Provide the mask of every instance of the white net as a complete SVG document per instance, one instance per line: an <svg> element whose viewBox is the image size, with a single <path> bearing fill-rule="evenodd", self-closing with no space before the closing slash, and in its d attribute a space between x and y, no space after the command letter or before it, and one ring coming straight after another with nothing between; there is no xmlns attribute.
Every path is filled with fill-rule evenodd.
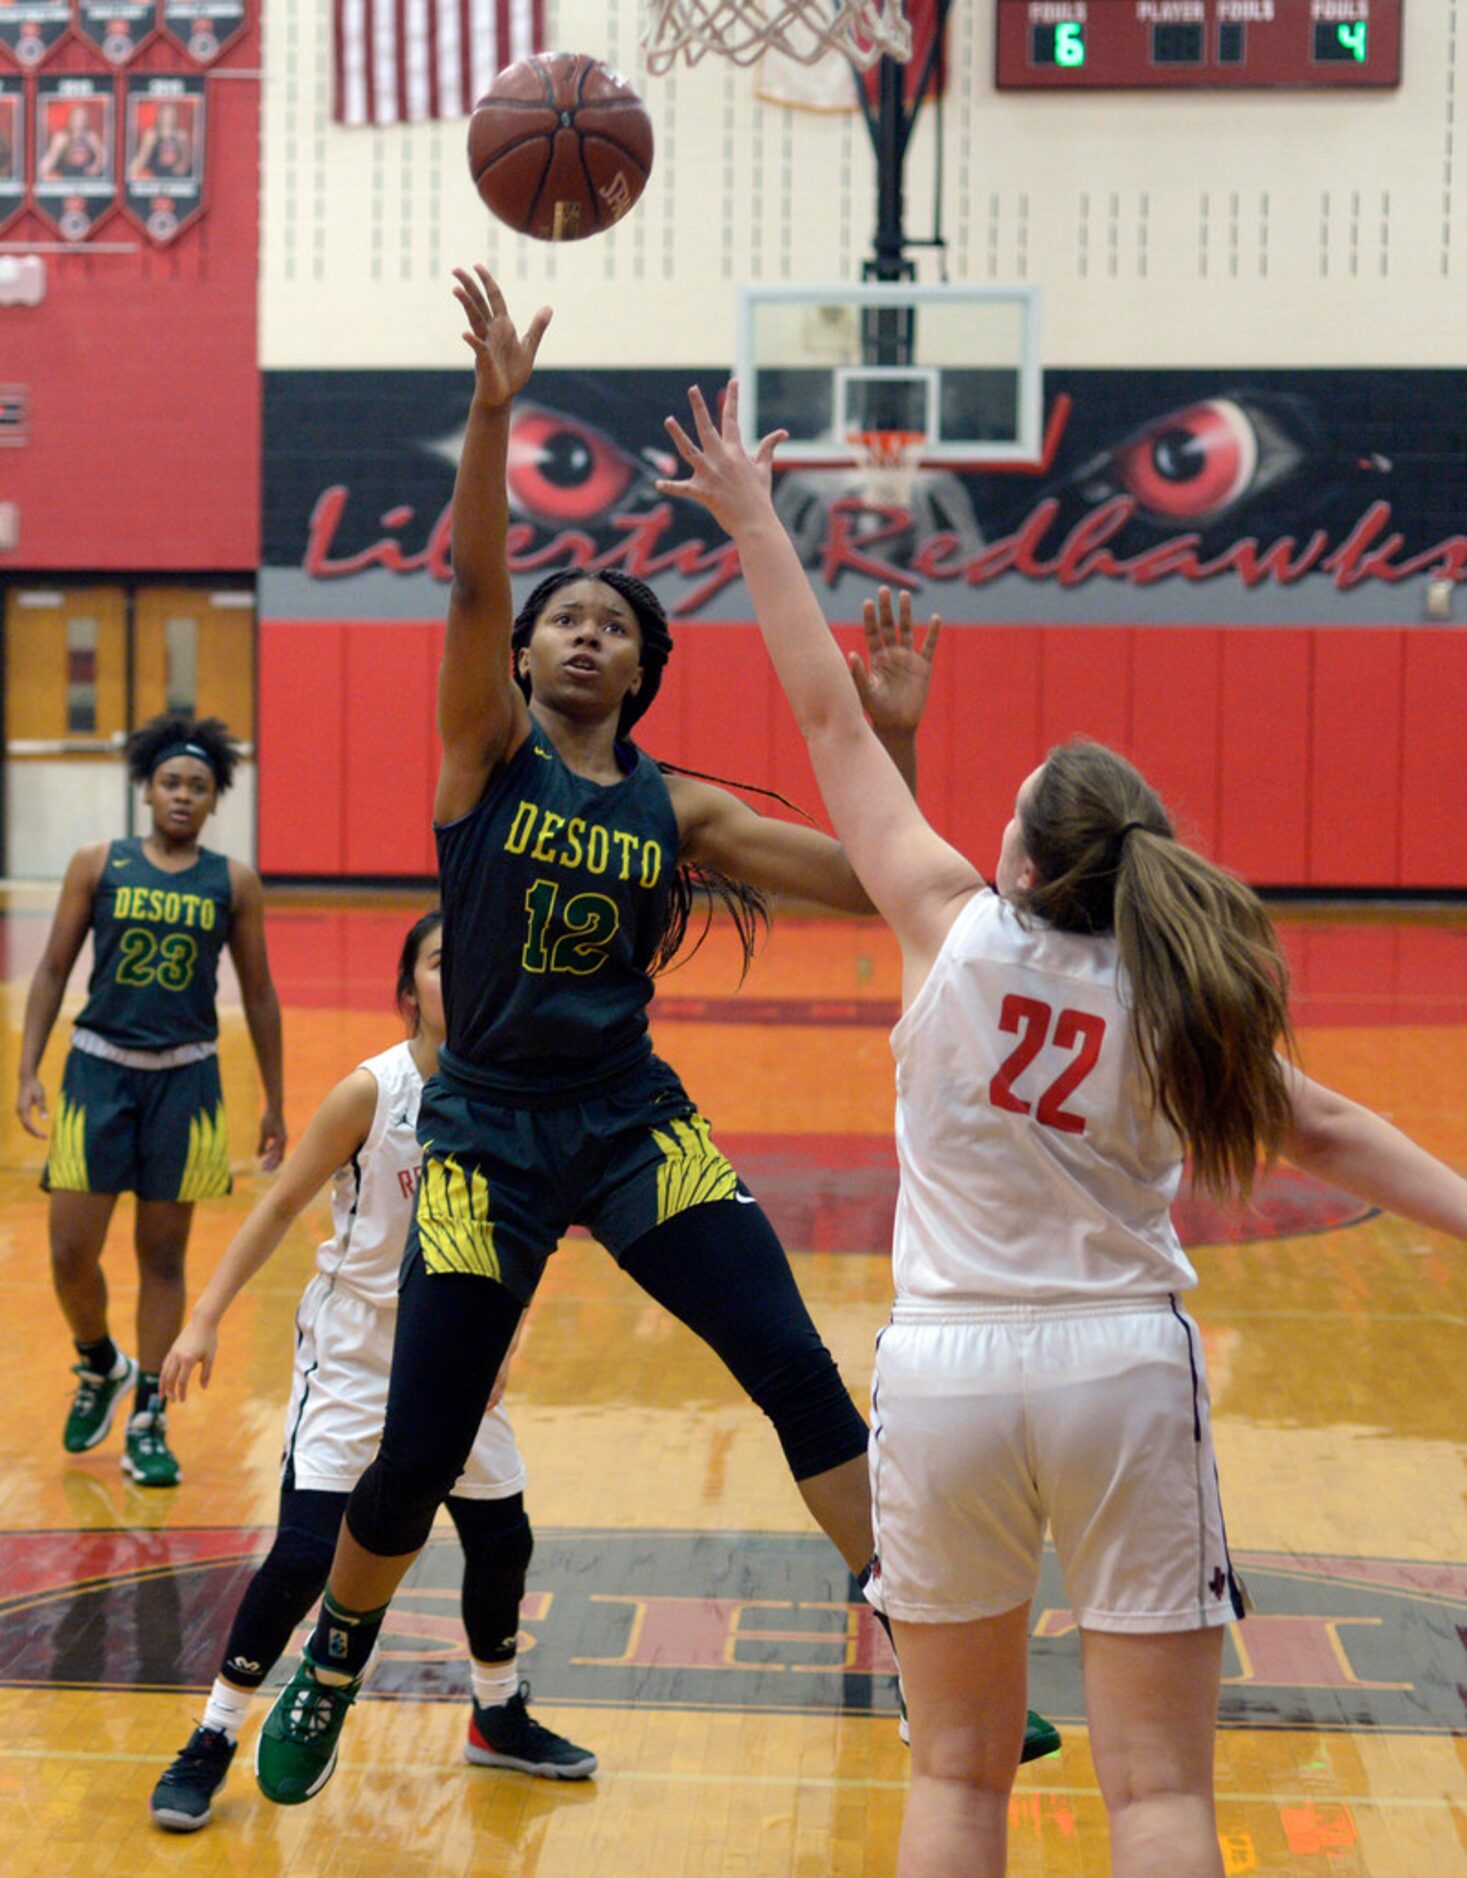
<svg viewBox="0 0 1467 1878"><path fill-rule="evenodd" d="M919 431L875 430L850 432L847 440L856 457L867 502L876 507L909 508L927 434Z"/></svg>
<svg viewBox="0 0 1467 1878"><path fill-rule="evenodd" d="M710 52L739 64L753 64L770 48L801 64L811 64L836 48L860 69L867 69L883 54L904 62L911 54L911 29L900 0L648 0L649 14L643 40L650 72L663 75L681 55L690 66Z"/></svg>

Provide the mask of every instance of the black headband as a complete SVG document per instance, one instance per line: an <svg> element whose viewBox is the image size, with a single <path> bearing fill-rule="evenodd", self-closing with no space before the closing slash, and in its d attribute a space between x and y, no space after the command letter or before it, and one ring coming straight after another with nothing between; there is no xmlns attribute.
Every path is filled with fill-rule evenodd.
<svg viewBox="0 0 1467 1878"><path fill-rule="evenodd" d="M188 756L206 764L213 775L217 786L219 778L218 768L212 755L204 746L185 740L180 740L166 746L154 760L148 772L150 781L164 763L180 756Z"/></svg>

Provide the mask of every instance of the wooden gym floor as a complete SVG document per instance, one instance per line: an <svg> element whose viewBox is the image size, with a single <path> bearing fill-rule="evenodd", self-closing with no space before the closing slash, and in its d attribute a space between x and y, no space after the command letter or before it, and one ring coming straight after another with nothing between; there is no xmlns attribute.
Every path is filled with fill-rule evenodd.
<svg viewBox="0 0 1467 1878"><path fill-rule="evenodd" d="M227 1323L214 1387L171 1416L184 1484L147 1494L119 1472L120 1425L94 1454L72 1460L59 1447L73 1358L49 1284L39 1145L20 1134L7 1094L0 1146L0 1299L6 1324L0 1467L0 1866L3 1877L521 1873L526 1878L846 1878L892 1871L906 1772L883 1649L832 1552L812 1530L764 1425L703 1349L645 1299L586 1238L567 1240L541 1289L507 1399L530 1469L529 1508L540 1537L524 1614L525 1668L543 1718L601 1754L595 1782L566 1787L464 1767L465 1689L452 1539L437 1536L395 1609L386 1661L347 1729L340 1772L316 1803L288 1812L260 1800L249 1769L253 1724L210 1827L190 1840L161 1834L146 1817L150 1786L198 1717L230 1612L272 1522L294 1306L328 1216L318 1201ZM1230 1640L1218 1780L1227 1872L1339 1878L1445 1878L1467 1866L1467 1247L1384 1218L1281 1172L1245 1221L1185 1203L1182 1220L1196 1260L1231 1538L1259 1610ZM887 1305L894 946L876 925L783 918L743 990L724 936L664 985L656 1037L786 1235L801 1284L859 1402ZM1288 909L1304 1058L1310 1070L1387 1112L1440 1156L1467 1168L1467 909ZM295 1138L334 1079L398 1035L390 1003L393 957L418 898L274 898L269 941L287 1018L288 1118ZM1065 1725L1064 1754L1022 1771L1013 1807L1012 1872L1096 1878L1110 1869L1080 1703L1076 1638L1051 1564L1033 1610L1033 1701ZM232 1200L199 1208L191 1256L192 1296L260 1187L248 1163L259 1101L236 1004L226 1007L224 1061L238 1183ZM5 1090L13 1091L21 1010L54 895L17 887L0 910ZM129 1348L134 1291L124 1201L108 1254L115 1332ZM61 1024L43 1073L54 1096L68 1027Z"/></svg>

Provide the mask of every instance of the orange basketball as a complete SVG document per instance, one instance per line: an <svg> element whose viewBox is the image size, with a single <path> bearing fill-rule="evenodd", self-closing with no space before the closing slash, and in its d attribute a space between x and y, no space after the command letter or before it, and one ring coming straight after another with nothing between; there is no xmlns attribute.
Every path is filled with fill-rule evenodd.
<svg viewBox="0 0 1467 1878"><path fill-rule="evenodd" d="M545 53L517 62L500 72L472 115L468 136L469 168L482 199L495 216L521 232L544 241L578 240L606 230L635 206L651 172L654 128L642 100L622 77L588 54Z"/></svg>

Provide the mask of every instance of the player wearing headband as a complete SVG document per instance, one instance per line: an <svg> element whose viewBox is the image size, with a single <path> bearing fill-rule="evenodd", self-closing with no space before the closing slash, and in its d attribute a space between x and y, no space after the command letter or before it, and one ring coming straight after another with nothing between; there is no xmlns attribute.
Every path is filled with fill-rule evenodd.
<svg viewBox="0 0 1467 1878"><path fill-rule="evenodd" d="M217 1058L216 982L220 951L229 946L266 1098L256 1150L266 1171L278 1166L285 1146L280 1012L266 957L262 887L252 867L201 847L199 833L233 778L240 749L221 720L170 712L135 730L125 749L130 774L153 818L149 834L83 846L69 863L48 940L27 996L16 1109L27 1132L44 1138L50 1118L39 1070L73 965L89 934L94 948L88 997L73 1030L42 1185L50 1194L49 1225L53 1282L78 1353L77 1387L62 1437L67 1452L89 1451L106 1437L120 1400L135 1388L121 1466L141 1486L173 1486L180 1475L169 1447L157 1375L184 1318L186 1251L194 1203L230 1192L230 1161ZM135 1358L121 1352L110 1336L101 1256L117 1196L128 1190L136 1195L135 1244L139 1275Z"/></svg>

